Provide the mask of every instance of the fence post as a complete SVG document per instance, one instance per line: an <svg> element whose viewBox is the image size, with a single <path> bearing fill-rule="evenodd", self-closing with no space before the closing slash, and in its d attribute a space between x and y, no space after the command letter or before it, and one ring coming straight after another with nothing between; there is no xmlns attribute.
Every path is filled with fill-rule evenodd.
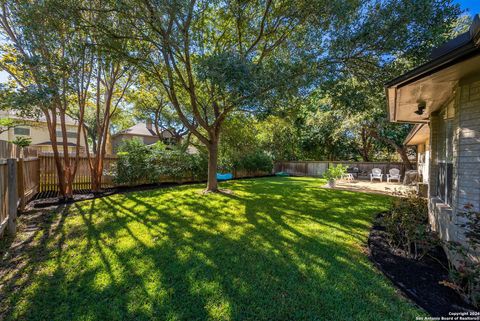
<svg viewBox="0 0 480 321"><path fill-rule="evenodd" d="M18 193L20 200L20 209L21 213L24 210L25 206L25 197L24 176L24 159L20 158L17 164L17 175Z"/></svg>
<svg viewBox="0 0 480 321"><path fill-rule="evenodd" d="M15 235L16 233L17 206L17 164L16 159L7 159L7 174L8 202L7 206L8 214L8 231L10 235Z"/></svg>

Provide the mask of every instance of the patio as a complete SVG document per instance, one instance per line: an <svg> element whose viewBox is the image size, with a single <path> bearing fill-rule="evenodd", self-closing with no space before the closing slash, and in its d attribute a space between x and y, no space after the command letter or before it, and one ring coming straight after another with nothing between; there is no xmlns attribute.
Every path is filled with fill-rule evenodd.
<svg viewBox="0 0 480 321"><path fill-rule="evenodd" d="M352 181L340 180L336 182L335 189L344 190L354 191L392 195L400 193L404 193L415 190L415 186L408 185L404 185L401 183L395 182L384 182L365 180L356 180Z"/></svg>

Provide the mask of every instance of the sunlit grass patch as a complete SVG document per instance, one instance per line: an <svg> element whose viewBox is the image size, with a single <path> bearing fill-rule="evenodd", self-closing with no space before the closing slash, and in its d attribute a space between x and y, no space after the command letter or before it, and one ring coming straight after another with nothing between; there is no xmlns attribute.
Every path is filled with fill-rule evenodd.
<svg viewBox="0 0 480 321"><path fill-rule="evenodd" d="M366 257L364 249L374 214L389 208L390 197L323 189L324 180L291 177L234 181L221 184L233 194L200 194L201 185L193 185L124 194L74 204L66 211L51 215L55 228L46 226L42 233L49 233L43 242L35 242L27 256L29 269L19 271L29 275L16 281L10 278L2 280L2 308L11 307L5 314L5 319L48 320L311 320L411 320L422 313L401 297ZM8 294L16 285L18 290Z"/></svg>

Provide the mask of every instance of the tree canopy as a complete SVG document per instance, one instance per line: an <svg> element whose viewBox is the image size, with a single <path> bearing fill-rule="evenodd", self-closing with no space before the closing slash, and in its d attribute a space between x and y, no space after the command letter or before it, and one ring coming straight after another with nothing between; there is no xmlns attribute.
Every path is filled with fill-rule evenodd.
<svg viewBox="0 0 480 321"><path fill-rule="evenodd" d="M411 127L389 123L386 117L383 83L427 60L431 49L465 29L467 19L452 0L299 0L234 0L230 1L204 0L173 1L161 0L29 1L3 1L0 18L1 32L6 41L1 47L0 68L8 72L16 86L1 92L17 110L39 110L48 118L51 128L64 124L65 115L71 115L79 121L78 137L84 135L93 154L92 172L101 177L103 157L113 122L117 119L119 125L134 122L125 115L132 115L137 121L151 119L159 136L161 131L169 131L177 140L205 147L209 158L207 191L217 191L216 171L219 167L236 164L248 153L260 151L274 160L304 159L353 160L391 159L396 153L408 164L408 156L403 140ZM75 173L75 162L70 163L67 156L62 164L57 156L57 167L62 169L67 188ZM55 130L51 130L51 141L56 142Z"/></svg>

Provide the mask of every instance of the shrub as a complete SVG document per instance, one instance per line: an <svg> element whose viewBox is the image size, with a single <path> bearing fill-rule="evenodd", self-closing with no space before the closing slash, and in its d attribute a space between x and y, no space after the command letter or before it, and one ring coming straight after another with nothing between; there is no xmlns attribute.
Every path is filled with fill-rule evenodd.
<svg viewBox="0 0 480 321"><path fill-rule="evenodd" d="M250 172L260 171L267 172L271 172L273 168L273 162L271 157L266 153L262 151L255 151L255 152L248 154L244 156L238 161L234 163L234 167L238 170L244 170Z"/></svg>
<svg viewBox="0 0 480 321"><path fill-rule="evenodd" d="M206 178L207 176L208 161L206 155L202 154L189 154L180 149L174 149L172 150L156 150L151 155L150 160L154 167L157 174L171 177L176 179L187 178L192 178L195 180L201 180Z"/></svg>
<svg viewBox="0 0 480 321"><path fill-rule="evenodd" d="M118 158L115 170L115 183L134 185L134 184L151 183L159 182L162 175L176 179L191 178L195 180L201 180L207 178L207 160L205 155L201 153L193 155L187 153L183 150L179 149L167 150L164 144L158 143L148 146L144 145L141 141L135 139L126 141L119 147Z"/></svg>
<svg viewBox="0 0 480 321"><path fill-rule="evenodd" d="M129 184L150 183L155 181L158 176L155 169L152 165L150 159L152 148L143 144L140 140L136 139L123 141L119 148L118 157L115 169L115 182L121 184Z"/></svg>
<svg viewBox="0 0 480 321"><path fill-rule="evenodd" d="M21 148L25 148L31 145L32 141L31 138L27 137L18 136L10 143L12 143L20 147Z"/></svg>
<svg viewBox="0 0 480 321"><path fill-rule="evenodd" d="M327 169L323 174L323 177L328 180L335 180L341 178L344 173L345 175L347 168L347 166L344 166L340 164L336 165L338 166L332 166Z"/></svg>
<svg viewBox="0 0 480 321"><path fill-rule="evenodd" d="M409 192L405 197L400 197L395 200L390 211L383 219L387 234L387 238L390 244L395 248L402 250L409 257L416 259L421 259L434 246L438 243L436 235L432 231L428 222L428 209L426 200L420 197L413 192Z"/></svg>
<svg viewBox="0 0 480 321"><path fill-rule="evenodd" d="M456 267L452 262L449 266L449 274L451 282L443 282L443 284L449 286L455 290L466 300L476 307L480 307L480 261L479 257L480 251L480 212L473 210L473 205L467 204L463 212L459 213L459 216L464 219L462 223L457 223L458 226L465 229L466 242L462 243L450 241L447 245L456 260Z"/></svg>

